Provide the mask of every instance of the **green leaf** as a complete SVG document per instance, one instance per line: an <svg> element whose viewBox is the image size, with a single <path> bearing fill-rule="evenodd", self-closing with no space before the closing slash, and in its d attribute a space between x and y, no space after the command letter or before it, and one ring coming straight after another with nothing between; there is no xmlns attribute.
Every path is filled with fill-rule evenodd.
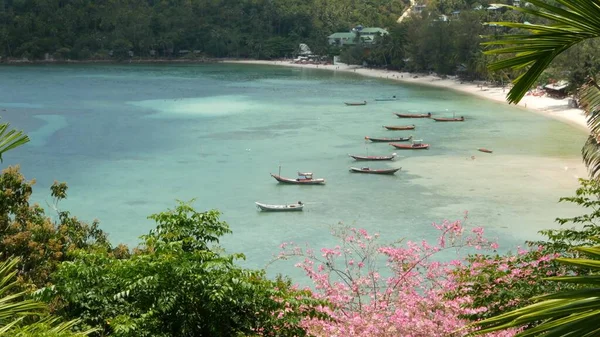
<svg viewBox="0 0 600 337"><path fill-rule="evenodd" d="M0 163L3 159L2 155L6 152L22 145L30 141L28 136L24 135L22 131L8 130L9 124L7 123L2 123L0 126Z"/></svg>

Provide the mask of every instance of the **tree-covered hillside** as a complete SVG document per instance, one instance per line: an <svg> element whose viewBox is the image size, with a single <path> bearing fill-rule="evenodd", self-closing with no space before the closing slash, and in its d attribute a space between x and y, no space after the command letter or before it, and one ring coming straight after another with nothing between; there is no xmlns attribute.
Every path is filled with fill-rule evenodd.
<svg viewBox="0 0 600 337"><path fill-rule="evenodd" d="M57 58L86 59L106 57L111 49L115 57L127 56L130 50L137 56L146 57L155 56L160 57L181 56L196 51L196 55L263 58L278 57L291 54L300 42L307 43L314 50L323 52L326 47L326 36L337 30L346 31L357 25L388 27L396 21L408 4L408 0L212 0L0 0L0 56L16 58L26 57L33 59L43 58L46 53Z"/></svg>

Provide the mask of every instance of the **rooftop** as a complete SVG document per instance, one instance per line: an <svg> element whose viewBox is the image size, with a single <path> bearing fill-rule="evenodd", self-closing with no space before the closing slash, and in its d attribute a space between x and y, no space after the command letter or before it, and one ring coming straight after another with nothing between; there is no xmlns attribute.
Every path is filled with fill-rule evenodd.
<svg viewBox="0 0 600 337"><path fill-rule="evenodd" d="M376 27L365 27L367 28L363 28L360 32L364 34L365 33L369 34L379 33L384 34L388 34L388 31L384 29Z"/></svg>
<svg viewBox="0 0 600 337"><path fill-rule="evenodd" d="M327 37L330 38L341 38L339 39L346 38L354 38L356 37L356 33L352 32L336 32L338 33L334 33Z"/></svg>
<svg viewBox="0 0 600 337"><path fill-rule="evenodd" d="M549 84L543 87L546 89L555 90L559 91L567 88L569 84L567 81L560 81L557 83Z"/></svg>

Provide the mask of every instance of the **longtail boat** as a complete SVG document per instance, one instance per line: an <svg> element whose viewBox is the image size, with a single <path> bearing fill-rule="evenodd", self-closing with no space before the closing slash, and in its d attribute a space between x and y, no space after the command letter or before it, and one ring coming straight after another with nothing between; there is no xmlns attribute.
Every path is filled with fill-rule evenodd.
<svg viewBox="0 0 600 337"><path fill-rule="evenodd" d="M304 206L304 204L303 203L299 201L298 203L294 204L275 205L271 204L266 204L258 202L254 202L259 210L264 211L302 211Z"/></svg>
<svg viewBox="0 0 600 337"><path fill-rule="evenodd" d="M350 106L357 106L366 105L367 103L367 101L362 101L364 102L344 102L345 105Z"/></svg>
<svg viewBox="0 0 600 337"><path fill-rule="evenodd" d="M381 161L392 160L396 157L396 153L391 154L393 155L385 156L369 156L349 155L351 157L358 161Z"/></svg>
<svg viewBox="0 0 600 337"><path fill-rule="evenodd" d="M369 140L372 142L403 142L412 140L413 137L412 136L408 137L403 137L383 138L375 138L366 136L365 139L365 140Z"/></svg>
<svg viewBox="0 0 600 337"><path fill-rule="evenodd" d="M383 127L389 130L395 130L393 131L404 130L413 130L415 129L415 125L403 126L386 126L384 125Z"/></svg>
<svg viewBox="0 0 600 337"><path fill-rule="evenodd" d="M431 118L432 115L430 111L429 113L425 114L410 114L394 113L397 117L402 118Z"/></svg>
<svg viewBox="0 0 600 337"><path fill-rule="evenodd" d="M321 178L315 179L312 178L312 173L308 174L299 174L299 177L295 179L291 178L286 178L279 175L273 174L270 175L279 182L282 183L286 184L309 185L324 185L325 183L325 179Z"/></svg>
<svg viewBox="0 0 600 337"><path fill-rule="evenodd" d="M360 168L350 167L350 172L359 173L375 174L390 175L394 174L402 168L386 169L373 169L366 167Z"/></svg>
<svg viewBox="0 0 600 337"><path fill-rule="evenodd" d="M458 118L431 118L435 121L440 122L461 122L465 121L465 118L462 116Z"/></svg>
<svg viewBox="0 0 600 337"><path fill-rule="evenodd" d="M493 153L493 151L485 148L479 148L478 151L488 153Z"/></svg>
<svg viewBox="0 0 600 337"><path fill-rule="evenodd" d="M412 144L400 144L390 143L388 144L398 149L411 150L427 149L429 148L429 144L425 144L421 143L423 141L421 140L413 140Z"/></svg>

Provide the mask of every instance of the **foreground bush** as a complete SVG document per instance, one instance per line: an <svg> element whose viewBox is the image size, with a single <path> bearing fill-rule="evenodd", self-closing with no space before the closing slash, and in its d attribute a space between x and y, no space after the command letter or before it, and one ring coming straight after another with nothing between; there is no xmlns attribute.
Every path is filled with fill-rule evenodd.
<svg viewBox="0 0 600 337"><path fill-rule="evenodd" d="M58 311L65 317L81 318L88 326L100 328L106 334L117 336L234 336L251 335L274 336L302 336L306 334L300 323L304 317L327 317L313 308L326 302L312 299L310 292L291 289L289 281L281 280L271 281L265 278L264 272L244 269L235 264L236 259L243 258L242 254L226 255L216 245L221 236L230 232L228 225L220 220L218 211L196 212L189 204L181 203L174 209L151 216L157 223L156 229L145 235L139 248L129 257L120 259L105 252L81 252L73 261L63 263L56 274L53 287L46 289L47 294L63 307Z"/></svg>

